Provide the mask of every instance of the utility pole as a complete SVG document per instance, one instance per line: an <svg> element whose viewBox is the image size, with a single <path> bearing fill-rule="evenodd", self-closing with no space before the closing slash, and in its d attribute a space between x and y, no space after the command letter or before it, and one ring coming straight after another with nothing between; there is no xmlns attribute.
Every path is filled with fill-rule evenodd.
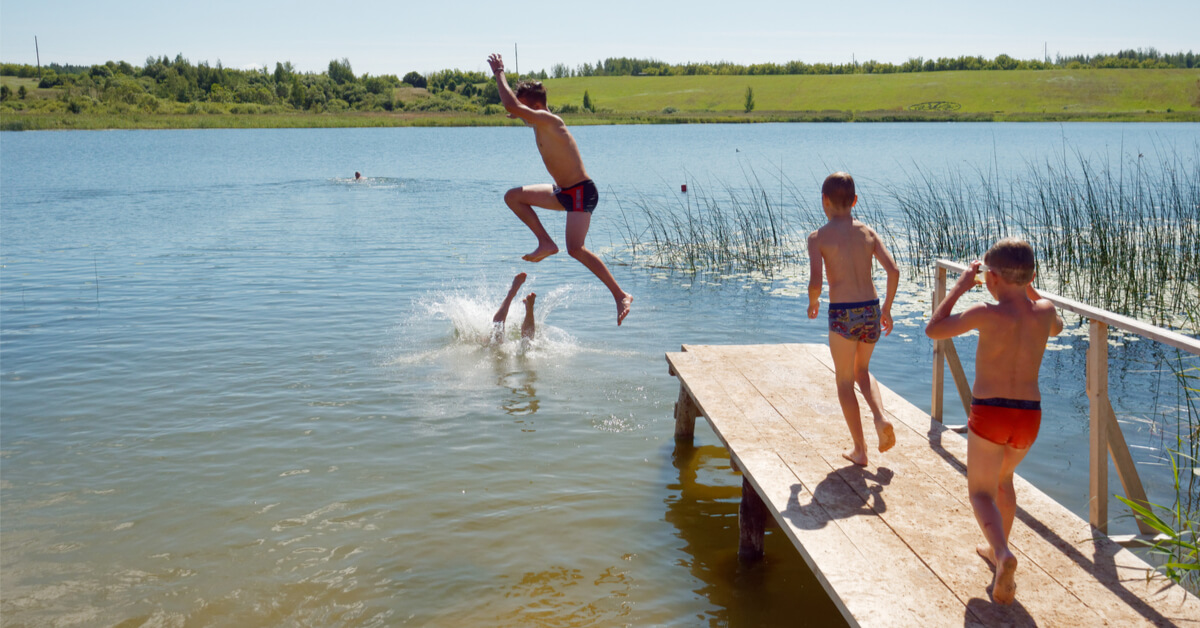
<svg viewBox="0 0 1200 628"><path fill-rule="evenodd" d="M37 36L35 36L35 52L37 60L38 71L39 79L40 80L42 76L40 65L40 51L38 47Z"/></svg>
<svg viewBox="0 0 1200 628"><path fill-rule="evenodd" d="M519 58L517 50L517 45L518 44L514 43L514 63L516 71L516 75L519 79L520 76L519 67Z"/></svg>

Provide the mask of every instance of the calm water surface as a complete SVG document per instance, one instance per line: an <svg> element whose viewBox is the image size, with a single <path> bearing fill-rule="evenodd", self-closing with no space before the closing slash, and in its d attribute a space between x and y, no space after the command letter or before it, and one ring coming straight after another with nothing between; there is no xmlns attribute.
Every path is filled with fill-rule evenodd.
<svg viewBox="0 0 1200 628"><path fill-rule="evenodd" d="M770 535L765 562L745 567L736 562L738 479L712 432L700 427L694 446L676 446L671 437L677 381L668 376L663 354L682 344L824 342L824 326L806 318L796 279L701 278L614 264L614 275L637 299L624 327L616 328L612 299L597 280L565 254L533 266L519 261L535 241L500 200L512 185L547 181L528 130L504 128L6 133L0 136L0 476L2 622L6 625L706 625L829 624L837 615L784 536ZM688 179L740 185L749 170L813 188L834 168L853 172L865 197L897 182L921 168L997 166L1012 170L1067 150L1114 156L1200 142L1200 125L1050 124L597 126L575 129L589 170L603 191L589 243L612 259L619 257L616 199L673 198ZM1078 338L1066 337L1048 356L1043 388L1048 409L1042 437L1021 472L1079 514L1086 513L1086 413ZM920 330L926 287L910 288L894 334L877 349L873 370L881 381L924 409L929 407L930 347ZM1137 372L1113 377L1120 413L1147 422L1126 430L1154 499L1170 503L1169 486L1155 456L1164 436L1151 421L1157 374ZM489 321L514 273L531 273L524 290L538 293L539 336L525 344L514 338L522 307L514 304L506 343L488 344ZM552 233L561 232L561 214L544 218Z"/></svg>

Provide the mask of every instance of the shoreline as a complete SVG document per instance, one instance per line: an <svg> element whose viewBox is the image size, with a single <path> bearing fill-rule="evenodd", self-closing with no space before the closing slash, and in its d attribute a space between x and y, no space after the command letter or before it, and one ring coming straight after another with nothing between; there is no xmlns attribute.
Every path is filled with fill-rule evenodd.
<svg viewBox="0 0 1200 628"><path fill-rule="evenodd" d="M0 116L0 131L53 130L130 130L179 129L349 128L521 126L501 115L465 114L453 112L399 113L255 113L185 114L35 113L6 113ZM686 113L640 112L564 114L563 118L570 125L702 124L817 123L943 122L1200 122L1200 111L1092 112L950 112L898 110L848 111L823 111L699 112Z"/></svg>

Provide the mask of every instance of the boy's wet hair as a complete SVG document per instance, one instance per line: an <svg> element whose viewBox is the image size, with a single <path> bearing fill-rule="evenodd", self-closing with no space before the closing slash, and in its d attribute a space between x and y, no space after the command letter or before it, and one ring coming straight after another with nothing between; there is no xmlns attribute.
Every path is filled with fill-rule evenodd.
<svg viewBox="0 0 1200 628"><path fill-rule="evenodd" d="M830 199L830 200L837 208L848 208L853 204L856 194L854 181L851 175L845 172L838 171L828 176L825 180L822 186L822 194Z"/></svg>
<svg viewBox="0 0 1200 628"><path fill-rule="evenodd" d="M988 267L989 271L995 273L1009 283L1019 286L1026 285L1032 281L1036 266L1034 251L1029 243L1020 238L1010 237L998 241L989 249L984 258L984 262Z"/></svg>
<svg viewBox="0 0 1200 628"><path fill-rule="evenodd" d="M546 107L546 91L544 86L540 81L532 80L523 80L518 83L516 87L515 94L518 99L527 100L541 105Z"/></svg>

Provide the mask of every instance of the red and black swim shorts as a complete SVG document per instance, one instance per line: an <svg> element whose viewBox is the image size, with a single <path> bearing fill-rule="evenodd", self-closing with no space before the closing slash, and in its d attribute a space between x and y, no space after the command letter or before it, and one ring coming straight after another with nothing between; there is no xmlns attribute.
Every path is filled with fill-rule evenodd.
<svg viewBox="0 0 1200 628"><path fill-rule="evenodd" d="M587 179L581 182L566 188L560 188L555 184L554 189L554 194L565 210L569 212L576 211L592 212L597 205L599 196L597 188L591 179Z"/></svg>

